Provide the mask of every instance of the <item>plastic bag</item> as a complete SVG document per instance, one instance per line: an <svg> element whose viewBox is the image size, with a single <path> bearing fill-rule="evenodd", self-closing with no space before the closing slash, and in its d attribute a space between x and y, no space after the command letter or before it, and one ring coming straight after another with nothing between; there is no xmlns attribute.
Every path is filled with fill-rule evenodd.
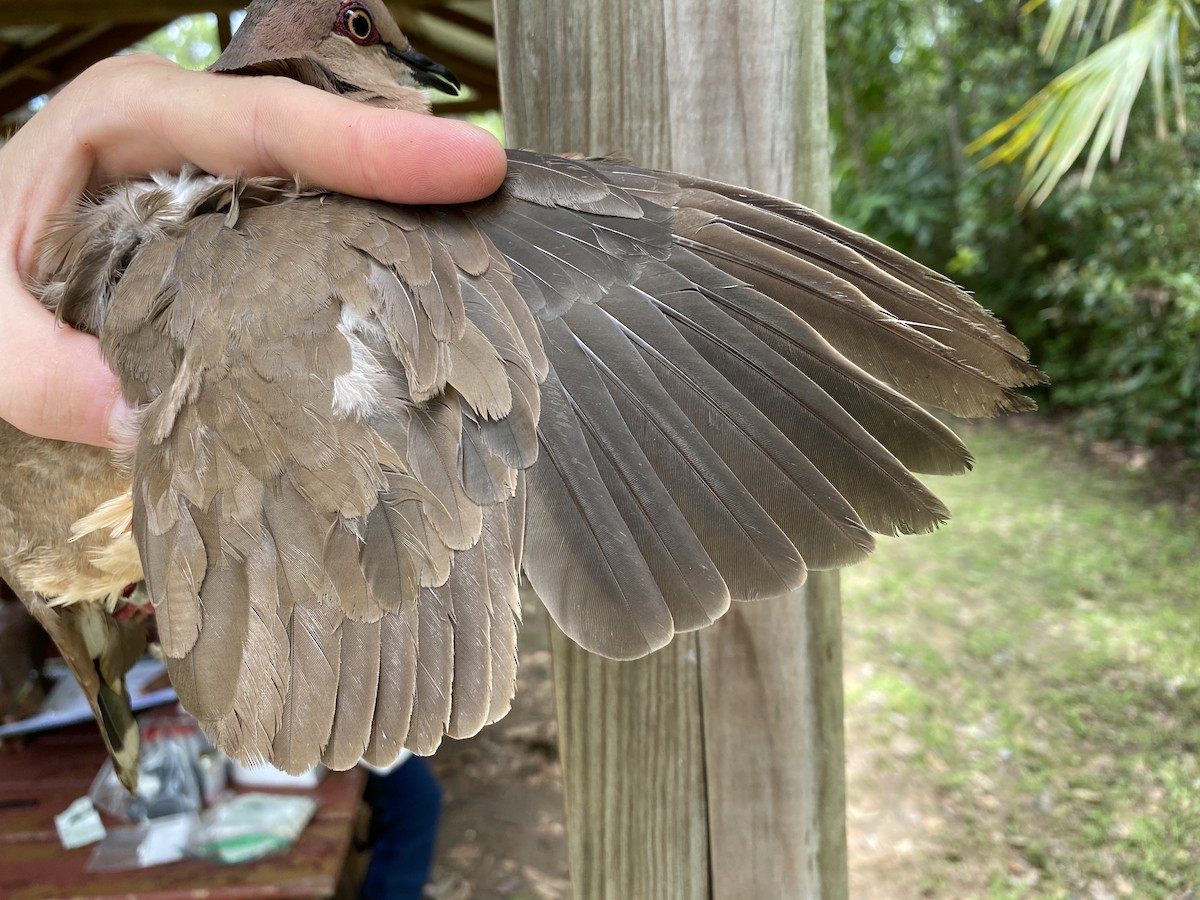
<svg viewBox="0 0 1200 900"><path fill-rule="evenodd" d="M111 829L103 841L96 845L86 867L87 872L119 871L144 868L175 862L185 857L190 836L198 826L198 819L194 813L159 818L136 825Z"/></svg>
<svg viewBox="0 0 1200 900"><path fill-rule="evenodd" d="M116 818L131 822L142 822L167 816L199 812L201 805L201 793L196 770L200 738L193 721L184 717L160 717L141 723L142 747L139 763L137 796L132 798L118 780L110 761L106 760L88 792L96 808Z"/></svg>
<svg viewBox="0 0 1200 900"><path fill-rule="evenodd" d="M318 802L311 797L260 793L250 793L237 796L212 808L201 817L200 827L193 832L188 848L188 854L220 863L237 863L249 861L287 848L296 840L316 810Z"/></svg>

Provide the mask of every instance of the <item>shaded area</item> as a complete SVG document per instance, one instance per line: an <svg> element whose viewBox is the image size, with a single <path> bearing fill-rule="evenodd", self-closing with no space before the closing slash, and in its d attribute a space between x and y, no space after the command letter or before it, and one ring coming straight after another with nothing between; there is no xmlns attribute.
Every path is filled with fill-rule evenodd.
<svg viewBox="0 0 1200 900"><path fill-rule="evenodd" d="M546 613L528 587L522 593L524 623L520 632L520 663L517 693L512 710L506 718L467 741L446 740L431 761L444 789L444 805L433 874L425 896L439 900L510 898L525 900L556 900L570 896L567 867L567 851Z"/></svg>

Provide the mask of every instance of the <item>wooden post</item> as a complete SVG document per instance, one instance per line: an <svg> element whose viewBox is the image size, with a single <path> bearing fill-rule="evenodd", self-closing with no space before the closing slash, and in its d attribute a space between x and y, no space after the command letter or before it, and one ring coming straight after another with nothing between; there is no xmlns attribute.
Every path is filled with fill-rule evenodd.
<svg viewBox="0 0 1200 900"><path fill-rule="evenodd" d="M643 660L618 664L588 655L556 631L552 639L573 886L576 897L625 899L843 898L847 894L840 612L837 577L817 574L790 598L737 606L719 624L698 635L681 635L671 646ZM829 184L825 96L823 0L660 0L495 0L501 91L510 146L626 156L644 165L688 171L799 199L827 211Z"/></svg>

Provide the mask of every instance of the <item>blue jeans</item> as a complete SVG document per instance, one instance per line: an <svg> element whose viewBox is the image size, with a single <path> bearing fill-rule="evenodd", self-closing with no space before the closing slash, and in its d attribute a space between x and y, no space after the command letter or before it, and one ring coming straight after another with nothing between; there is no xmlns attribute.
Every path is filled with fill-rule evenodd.
<svg viewBox="0 0 1200 900"><path fill-rule="evenodd" d="M387 776L369 775L364 797L372 811L370 834L371 855L361 890L361 900L419 900L430 872L441 805L442 791L432 771L424 759L413 756Z"/></svg>

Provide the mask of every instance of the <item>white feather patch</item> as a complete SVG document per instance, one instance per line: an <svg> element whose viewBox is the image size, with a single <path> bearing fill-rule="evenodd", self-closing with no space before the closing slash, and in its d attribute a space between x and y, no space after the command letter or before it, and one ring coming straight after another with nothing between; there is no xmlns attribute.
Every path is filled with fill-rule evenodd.
<svg viewBox="0 0 1200 900"><path fill-rule="evenodd" d="M141 187L146 190L157 188L166 190L173 199L175 208L173 218L177 221L181 221L186 212L191 210L200 197L219 181L230 181L226 178L219 178L187 166L179 174L163 172L153 173L151 182L133 182L130 187Z"/></svg>
<svg viewBox="0 0 1200 900"><path fill-rule="evenodd" d="M379 326L348 307L343 307L338 329L348 342L352 353L351 371L334 377L334 412L349 418L366 419L384 404L383 388L388 377L372 351L359 336L367 335L381 339Z"/></svg>

